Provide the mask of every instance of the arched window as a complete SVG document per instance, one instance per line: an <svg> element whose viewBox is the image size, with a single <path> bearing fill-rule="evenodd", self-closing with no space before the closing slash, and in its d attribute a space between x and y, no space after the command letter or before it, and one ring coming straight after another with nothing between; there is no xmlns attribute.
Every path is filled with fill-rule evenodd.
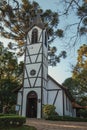
<svg viewBox="0 0 87 130"><path fill-rule="evenodd" d="M37 29L33 29L32 33L32 37L31 41L32 39L32 44L39 42L38 41L38 30Z"/></svg>

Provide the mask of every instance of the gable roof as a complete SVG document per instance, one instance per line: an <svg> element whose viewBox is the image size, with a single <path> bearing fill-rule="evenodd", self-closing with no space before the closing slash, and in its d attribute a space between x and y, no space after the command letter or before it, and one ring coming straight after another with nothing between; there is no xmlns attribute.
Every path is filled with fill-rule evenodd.
<svg viewBox="0 0 87 130"><path fill-rule="evenodd" d="M58 83L54 78L49 75L48 76L49 80L50 79L58 86L62 89L66 89L66 88Z"/></svg>

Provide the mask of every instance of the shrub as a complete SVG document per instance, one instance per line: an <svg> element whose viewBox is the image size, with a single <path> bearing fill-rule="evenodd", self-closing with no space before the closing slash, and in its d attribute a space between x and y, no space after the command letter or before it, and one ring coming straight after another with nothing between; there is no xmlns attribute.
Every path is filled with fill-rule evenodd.
<svg viewBox="0 0 87 130"><path fill-rule="evenodd" d="M79 111L79 115L82 117L87 118L87 109L80 109Z"/></svg>
<svg viewBox="0 0 87 130"><path fill-rule="evenodd" d="M43 116L45 119L50 118L50 116L58 115L55 111L55 109L56 107L52 105L47 105L49 104L43 106Z"/></svg>
<svg viewBox="0 0 87 130"><path fill-rule="evenodd" d="M15 107L15 105L11 105L13 106L9 105L7 106L6 104L3 108L3 113L6 114L13 113L11 114L16 114Z"/></svg>
<svg viewBox="0 0 87 130"><path fill-rule="evenodd" d="M56 116L52 115L48 117L47 120L60 121L71 121L78 122L76 121L81 122L87 122L87 118L82 118L76 117L64 116Z"/></svg>
<svg viewBox="0 0 87 130"><path fill-rule="evenodd" d="M0 113L2 113L2 108L3 110L1 103L0 105Z"/></svg>
<svg viewBox="0 0 87 130"><path fill-rule="evenodd" d="M9 111L7 112L11 113L16 114L15 105L9 107Z"/></svg>
<svg viewBox="0 0 87 130"><path fill-rule="evenodd" d="M26 121L26 118L24 117L19 116L15 115L16 116L12 115L2 115L4 116L0 116L0 128L14 126L15 127L23 125Z"/></svg>
<svg viewBox="0 0 87 130"><path fill-rule="evenodd" d="M0 113L0 117L3 116L5 115L2 113Z"/></svg>

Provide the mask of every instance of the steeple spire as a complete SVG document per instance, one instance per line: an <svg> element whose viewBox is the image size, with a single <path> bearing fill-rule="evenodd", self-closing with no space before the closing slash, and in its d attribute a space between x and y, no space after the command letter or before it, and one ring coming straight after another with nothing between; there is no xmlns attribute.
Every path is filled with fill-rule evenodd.
<svg viewBox="0 0 87 130"><path fill-rule="evenodd" d="M41 13L37 13L36 17L33 18L33 23L37 25L38 25L41 24L39 25L43 24L42 21L40 14Z"/></svg>
<svg viewBox="0 0 87 130"><path fill-rule="evenodd" d="M35 11L35 15L36 14L32 19L30 27L31 28L35 25L41 28L44 28L44 23L42 22L41 15L39 12Z"/></svg>

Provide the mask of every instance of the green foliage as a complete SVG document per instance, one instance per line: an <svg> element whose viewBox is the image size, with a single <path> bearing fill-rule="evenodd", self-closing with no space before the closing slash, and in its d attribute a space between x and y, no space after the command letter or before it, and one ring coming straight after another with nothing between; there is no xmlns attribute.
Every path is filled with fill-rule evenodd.
<svg viewBox="0 0 87 130"><path fill-rule="evenodd" d="M80 35L83 35L87 33L87 16L86 18L87 14L87 2L85 0L81 6L80 5L77 11L77 14L81 20L82 24L83 25L78 28L80 28L79 31Z"/></svg>
<svg viewBox="0 0 87 130"><path fill-rule="evenodd" d="M0 114L0 129L3 130L8 130L6 129L13 130L36 130L36 128L31 126L27 126L23 125L26 121L26 118L24 117L19 116L11 114Z"/></svg>
<svg viewBox="0 0 87 130"><path fill-rule="evenodd" d="M0 104L0 113L2 113L3 107L1 103Z"/></svg>
<svg viewBox="0 0 87 130"><path fill-rule="evenodd" d="M72 78L69 78L64 81L63 85L68 88L69 91L76 100L78 103L79 104L82 106L83 106L87 105L87 93L86 95L87 91L87 45L85 44L79 48L78 53L77 62L75 66L73 68Z"/></svg>
<svg viewBox="0 0 87 130"><path fill-rule="evenodd" d="M62 85L68 89L71 94L73 98L75 98L80 94L79 87L79 82L74 79L70 78L69 78L65 80Z"/></svg>
<svg viewBox="0 0 87 130"><path fill-rule="evenodd" d="M85 44L83 45L79 48L78 53L77 62L73 69L73 73L72 78L78 82L79 83L79 87L78 92L80 92L80 95L81 93L83 97L86 97L83 99L87 99L87 94L86 96L87 90L87 45ZM87 104L87 103L85 104L86 106ZM80 100L82 100L81 98Z"/></svg>
<svg viewBox="0 0 87 130"><path fill-rule="evenodd" d="M1 100L3 104L4 105L8 105L8 104L12 105L16 103L16 94L12 92L13 89L18 86L18 83L14 82L10 81L12 80L6 79L2 79L1 82L0 94Z"/></svg>
<svg viewBox="0 0 87 130"><path fill-rule="evenodd" d="M81 117L87 118L87 109L80 109L78 112Z"/></svg>
<svg viewBox="0 0 87 130"><path fill-rule="evenodd" d="M81 85L80 82L79 83L76 79L70 78L66 79L63 83L63 86L66 87L71 94L72 96L79 105L83 106L87 105L87 95L86 97L85 91L82 91L84 88L83 89Z"/></svg>
<svg viewBox="0 0 87 130"><path fill-rule="evenodd" d="M9 107L9 111L7 112L14 114L16 114L15 105L13 105Z"/></svg>
<svg viewBox="0 0 87 130"><path fill-rule="evenodd" d="M24 117L14 115L16 116L14 116L10 115L12 116L9 115L7 116L3 115L5 116L0 116L0 128L6 127L10 127L13 126L11 127L15 126L13 127L21 126L26 122L26 118Z"/></svg>
<svg viewBox="0 0 87 130"><path fill-rule="evenodd" d="M76 117L64 116L57 116L51 115L51 116L47 118L47 120L58 121L68 121L81 122L87 122L87 118L82 118Z"/></svg>
<svg viewBox="0 0 87 130"><path fill-rule="evenodd" d="M0 44L0 79L5 79L5 78L14 80L18 79L16 80L19 81L20 81L20 77L19 76L23 71L23 65L22 67L23 64L22 63L18 64L17 58L14 54L13 52L9 52L7 48L4 48L3 44L4 43ZM16 79L14 79L15 77Z"/></svg>
<svg viewBox="0 0 87 130"><path fill-rule="evenodd" d="M16 97L15 97L15 103L14 100L12 100L13 102L11 104L9 103L9 105L5 105L3 106L3 110L1 112L3 111L4 114L12 114L13 115L13 114L16 114L15 105L14 104L16 104ZM12 105L13 104L13 105Z"/></svg>
<svg viewBox="0 0 87 130"><path fill-rule="evenodd" d="M32 126L28 126L24 125L23 126L19 126L14 128L15 127L9 127L9 130L38 130L34 127ZM7 128L2 128L2 130L7 130Z"/></svg>
<svg viewBox="0 0 87 130"><path fill-rule="evenodd" d="M52 115L53 115L57 114L58 115L55 111L55 106L51 105L47 105L49 104L43 106L43 117L46 119Z"/></svg>
<svg viewBox="0 0 87 130"><path fill-rule="evenodd" d="M0 116L4 116L4 114L2 113L0 113Z"/></svg>
<svg viewBox="0 0 87 130"><path fill-rule="evenodd" d="M83 94L83 95L80 100L79 104L83 106L87 106L87 95Z"/></svg>
<svg viewBox="0 0 87 130"><path fill-rule="evenodd" d="M22 81L23 68L23 64L22 63L18 64L17 59L14 55L14 53L10 52L7 51L7 48L3 48L5 47L1 44L0 45L0 102L1 102L0 106L2 110L2 106L7 105L9 108L9 105L13 106L16 102L16 94L12 92L13 90L14 89L19 86L21 85Z"/></svg>

